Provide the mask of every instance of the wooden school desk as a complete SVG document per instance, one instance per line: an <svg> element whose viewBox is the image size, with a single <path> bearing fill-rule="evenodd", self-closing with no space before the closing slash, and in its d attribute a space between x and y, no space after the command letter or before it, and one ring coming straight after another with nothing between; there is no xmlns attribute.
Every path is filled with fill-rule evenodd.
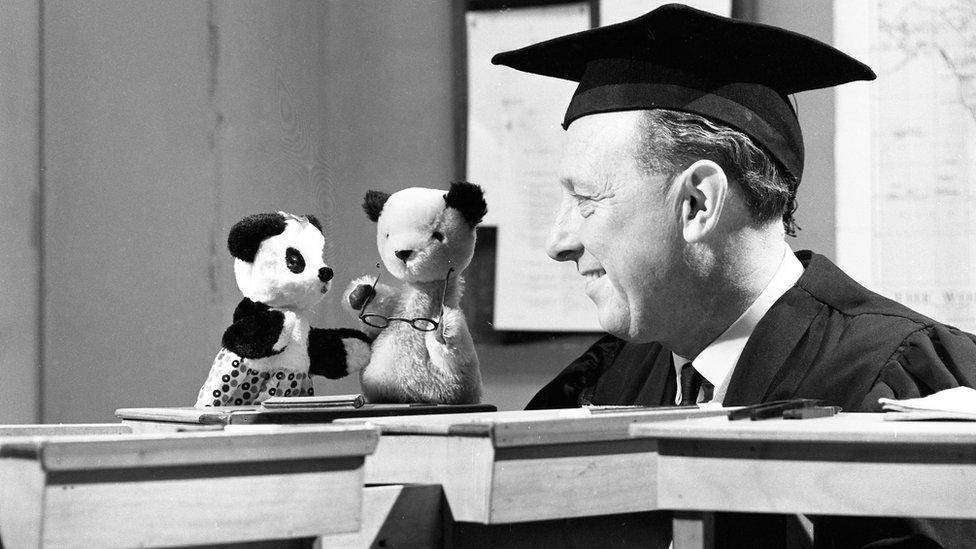
<svg viewBox="0 0 976 549"><path fill-rule="evenodd" d="M656 474L658 505L674 511L674 549L711 547L713 541L712 520L714 511L880 516L910 516L934 518L976 519L976 422L931 422L883 421L883 414L840 414L834 417L800 420L733 421L720 417L632 425L631 432L637 440L656 440L659 454Z"/></svg>
<svg viewBox="0 0 976 549"><path fill-rule="evenodd" d="M574 526L596 536L601 526L611 535L623 535L623 529L609 526L610 522L600 516L614 515L620 517L658 509L656 479L657 441L630 438L627 427L636 422L713 415L725 411L690 408L591 412L584 409L481 413L440 416L376 418L368 421L381 429L382 436L373 455L366 461L366 482L372 484L430 484L442 486L449 530L445 545L503 545L526 536L575 536ZM641 546L647 546L648 518L632 515L633 532L645 525L647 531L640 533ZM625 539L603 539L609 544L627 544ZM593 521L565 519L594 517Z"/></svg>
<svg viewBox="0 0 976 549"><path fill-rule="evenodd" d="M378 438L377 430L362 426L306 426L281 428L274 432L203 432L156 434L90 434L117 426L39 426L3 430L0 446L0 532L4 547L112 547L196 545L315 537L326 533L356 531L360 526L364 456L373 450ZM31 432L58 431L62 434L35 436L8 436Z"/></svg>

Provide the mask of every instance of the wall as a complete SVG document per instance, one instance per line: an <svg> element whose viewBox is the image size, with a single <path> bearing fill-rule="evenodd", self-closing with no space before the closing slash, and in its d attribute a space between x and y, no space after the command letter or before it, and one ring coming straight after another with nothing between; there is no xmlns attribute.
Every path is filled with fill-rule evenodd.
<svg viewBox="0 0 976 549"><path fill-rule="evenodd" d="M326 254L340 284L375 261L374 229L359 209L364 188L446 183L453 168L451 102L450 6L433 0L348 2L114 1L44 1L44 145L47 170L44 185L44 421L108 421L117 406L192 405L239 296L224 239L231 225L245 214L279 209L320 215L330 237ZM323 305L318 325L350 323L338 309L335 290Z"/></svg>
<svg viewBox="0 0 976 549"><path fill-rule="evenodd" d="M834 158L834 89L824 89L798 93L795 97L804 138L805 152L805 167L797 198L799 206L795 218L802 229L796 238L788 240L794 250L810 249L836 260L836 232ZM786 28L831 44L833 35L833 23L832 0L757 0L757 21Z"/></svg>

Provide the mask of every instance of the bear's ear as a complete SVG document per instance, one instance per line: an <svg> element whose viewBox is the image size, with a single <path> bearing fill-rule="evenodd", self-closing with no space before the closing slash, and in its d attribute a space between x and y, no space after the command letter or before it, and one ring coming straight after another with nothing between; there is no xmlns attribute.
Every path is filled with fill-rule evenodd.
<svg viewBox="0 0 976 549"><path fill-rule="evenodd" d="M228 248L232 256L249 263L253 262L261 243L268 238L283 233L286 227L285 217L279 213L267 213L248 216L235 224L231 229L228 239Z"/></svg>
<svg viewBox="0 0 976 549"><path fill-rule="evenodd" d="M379 191L368 190L364 198L363 208L368 218L373 222L377 222L385 204L391 194Z"/></svg>
<svg viewBox="0 0 976 549"><path fill-rule="evenodd" d="M471 227L475 227L482 219L487 212L487 205L484 199L484 194L481 186L466 182L456 182L451 184L450 190L443 196L447 207L451 207L459 210L462 215Z"/></svg>
<svg viewBox="0 0 976 549"><path fill-rule="evenodd" d="M308 220L309 223L315 227L321 232L323 232L323 228L321 223L316 216L312 215L307 215L303 216Z"/></svg>

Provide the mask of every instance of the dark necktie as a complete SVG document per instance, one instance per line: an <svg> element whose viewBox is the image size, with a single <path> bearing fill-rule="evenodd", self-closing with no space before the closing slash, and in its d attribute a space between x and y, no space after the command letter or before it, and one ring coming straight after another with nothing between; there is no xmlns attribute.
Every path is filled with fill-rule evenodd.
<svg viewBox="0 0 976 549"><path fill-rule="evenodd" d="M704 388L704 402L711 401L713 394L714 386L709 382L695 369L691 363L683 365L680 374L680 380L682 395L680 405L685 406L696 405L699 391Z"/></svg>

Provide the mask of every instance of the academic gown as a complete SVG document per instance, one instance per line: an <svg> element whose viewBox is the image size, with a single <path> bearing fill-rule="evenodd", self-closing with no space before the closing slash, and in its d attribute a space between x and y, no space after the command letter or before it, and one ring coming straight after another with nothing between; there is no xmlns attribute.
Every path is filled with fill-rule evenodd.
<svg viewBox="0 0 976 549"><path fill-rule="evenodd" d="M859 285L823 256L803 251L795 253L805 268L801 278L772 307L758 323L735 367L723 402L725 406L747 405L788 398L814 398L849 411L880 411L879 398L914 398L961 385L976 388L976 336L937 322ZM540 391L529 403L528 409L576 407L585 404L662 406L673 405L676 385L671 352L657 343L632 344L607 334ZM976 521L937 521L933 520L824 517L814 519L818 547L976 547ZM722 546L757 547L762 539L781 544L785 519L771 515L727 515L716 518L717 539ZM911 482L911 479L891 479L895 482Z"/></svg>

